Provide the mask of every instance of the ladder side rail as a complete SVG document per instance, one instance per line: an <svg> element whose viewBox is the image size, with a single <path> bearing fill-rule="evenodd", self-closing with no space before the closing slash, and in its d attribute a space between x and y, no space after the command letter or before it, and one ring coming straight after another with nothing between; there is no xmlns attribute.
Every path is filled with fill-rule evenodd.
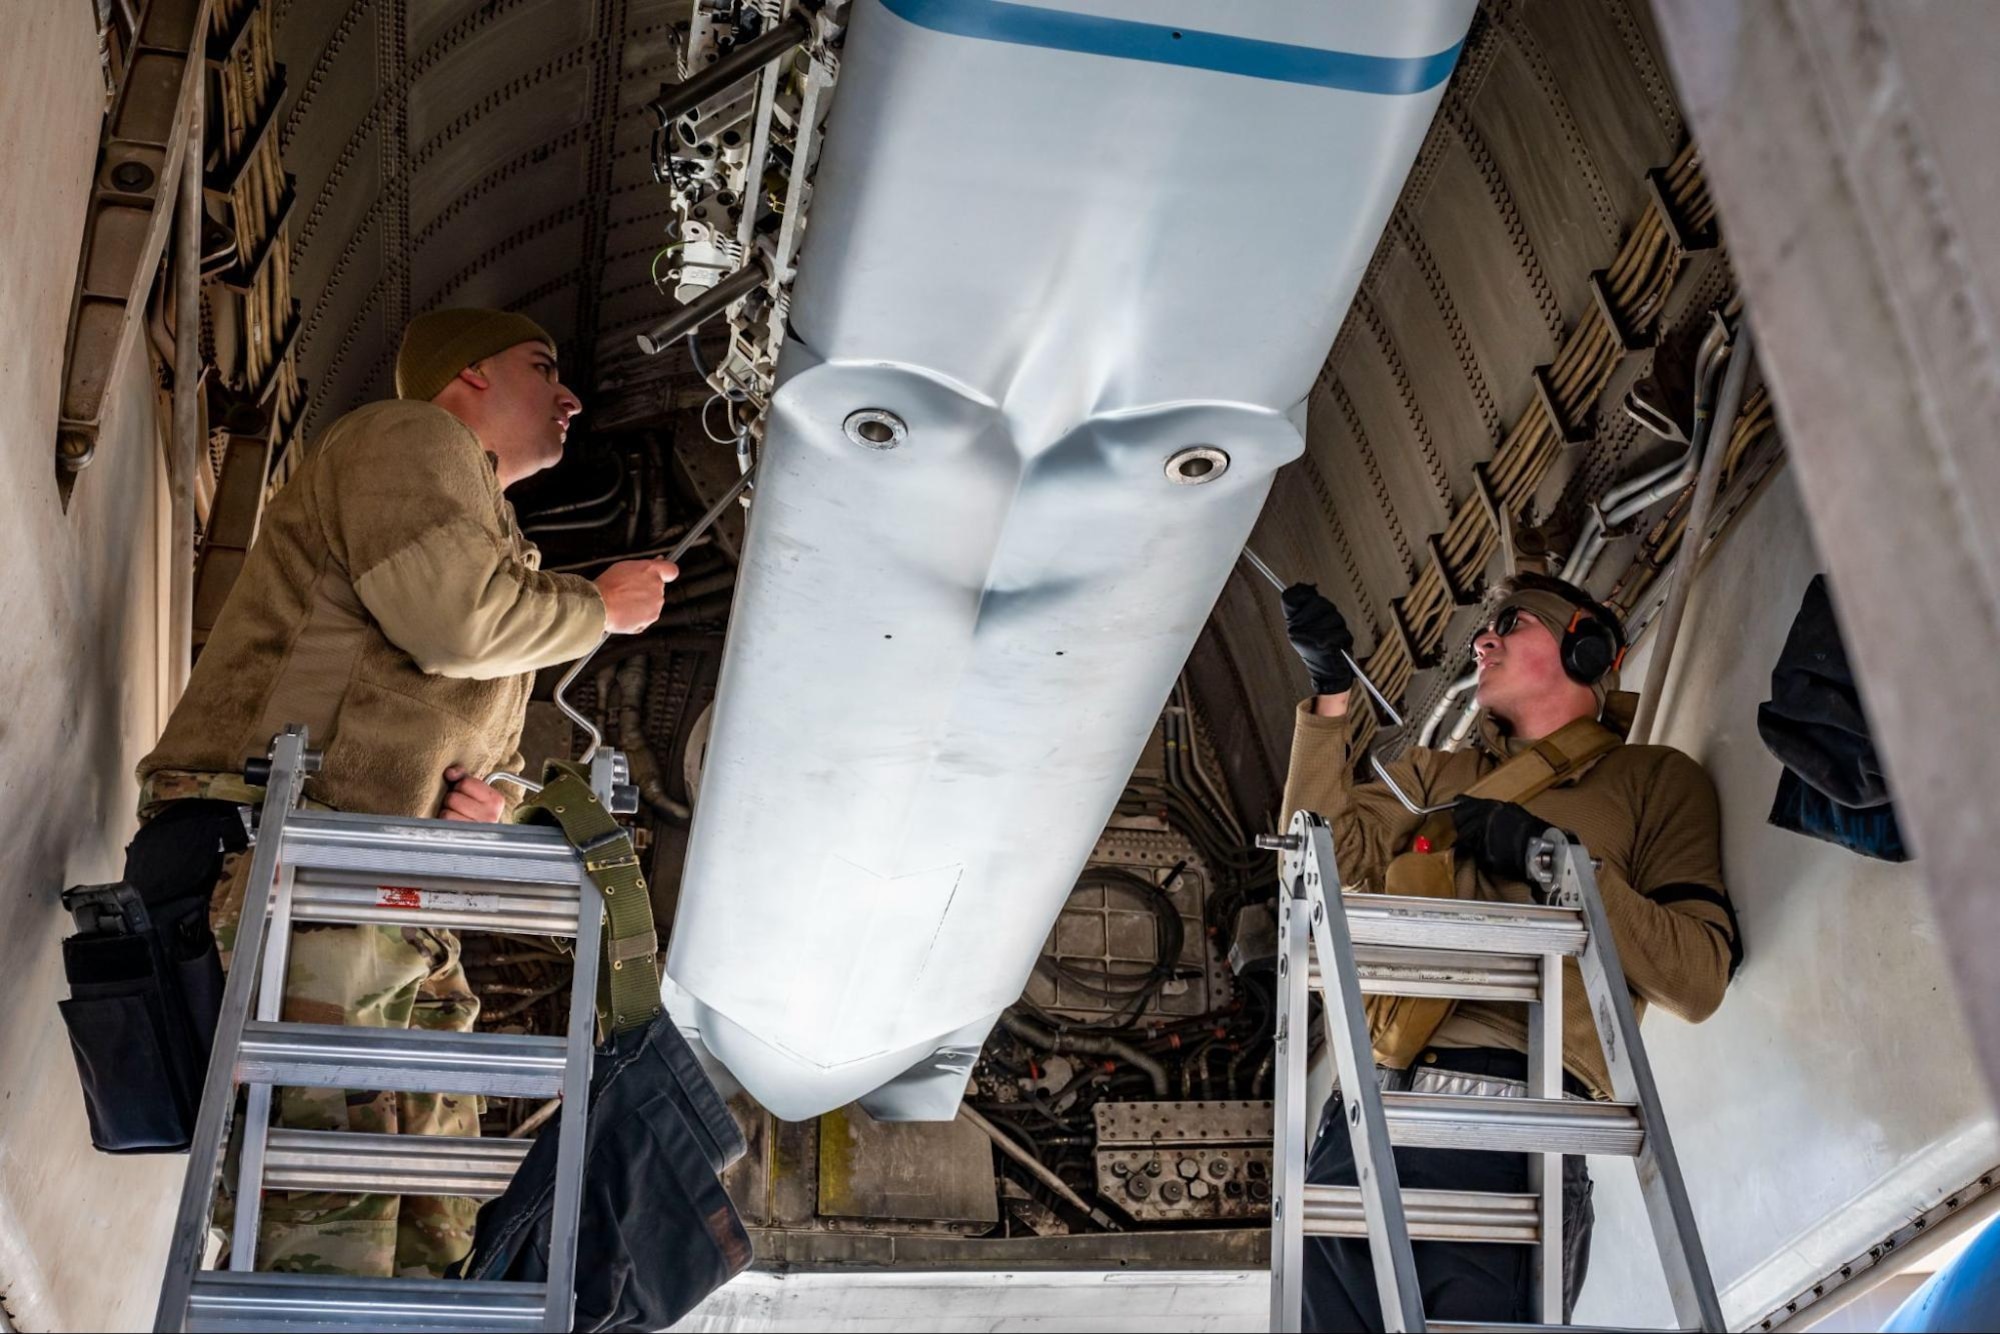
<svg viewBox="0 0 2000 1334"><path fill-rule="evenodd" d="M210 1221L214 1182L219 1178L234 1101L235 1070L242 1034L257 988L257 968L232 966L228 975L203 1089L194 1137L189 1151L180 1202L170 1242L154 1325L156 1331L181 1331ZM289 727L272 743L271 767L247 884L270 886L274 881L285 821L301 798L307 769L306 733L302 727ZM260 960L266 934L268 913L246 913L239 926L233 959Z"/></svg>
<svg viewBox="0 0 2000 1334"><path fill-rule="evenodd" d="M276 1090L272 1084L259 1082L249 1088L241 1127L235 1217L229 1268L236 1272L254 1272L261 1211L266 1156ZM280 838L275 887L260 894L253 890L245 895L245 913L252 903L262 903L270 921L258 970L260 976L255 1010L258 1021L281 1021L290 950L296 870L284 862L284 849Z"/></svg>
<svg viewBox="0 0 2000 1334"><path fill-rule="evenodd" d="M1587 851L1552 828L1545 836L1552 847L1551 877L1559 903L1581 909L1588 931L1586 949L1578 962L1617 1100L1635 1105L1644 1139L1634 1163L1678 1321L1681 1326L1720 1332L1726 1328L1696 1221L1662 1109L1655 1077L1640 1037L1638 1023L1616 945ZM1540 858L1531 849L1531 864Z"/></svg>
<svg viewBox="0 0 2000 1334"><path fill-rule="evenodd" d="M585 1151L587 1144L586 1122L595 1043L597 982L602 963L603 905L600 890L584 871L578 858L579 901L568 1031L568 1059L563 1076L558 1155L545 1302L545 1329L566 1332L572 1328Z"/></svg>
<svg viewBox="0 0 2000 1334"><path fill-rule="evenodd" d="M1291 874L1282 876L1279 895L1279 1009L1275 1039L1274 1124L1277 1136L1272 1207L1271 1281L1272 1331L1294 1334L1301 1329L1305 1212L1305 1163L1313 1130L1306 1120L1306 1057L1308 1039L1310 940L1305 901L1295 896Z"/></svg>
<svg viewBox="0 0 2000 1334"><path fill-rule="evenodd" d="M1304 889L1323 978L1330 974L1332 984L1323 991L1340 1086L1345 1094L1348 1129L1369 1235L1370 1252L1385 1330L1421 1332L1426 1328L1421 1295L1387 1120L1372 1063L1372 1049L1353 951L1353 940L1340 898L1341 882L1328 824L1318 815L1300 812L1294 818L1291 832L1299 837L1298 852L1286 854L1284 865L1289 880L1295 864Z"/></svg>
<svg viewBox="0 0 2000 1334"><path fill-rule="evenodd" d="M1532 1263L1537 1317L1542 1324L1561 1324L1564 1320L1564 1156L1559 1153L1529 1154L1529 1189L1539 1196L1540 1225ZM1563 955L1545 954L1538 961L1540 980L1538 999L1527 1006L1527 1092L1532 1099L1560 1099L1563 1095Z"/></svg>

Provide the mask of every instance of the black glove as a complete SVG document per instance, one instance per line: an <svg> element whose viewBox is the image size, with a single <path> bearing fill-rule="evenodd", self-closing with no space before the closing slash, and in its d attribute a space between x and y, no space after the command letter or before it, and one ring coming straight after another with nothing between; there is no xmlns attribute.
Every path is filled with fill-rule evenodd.
<svg viewBox="0 0 2000 1334"><path fill-rule="evenodd" d="M1544 834L1551 825L1519 804L1474 797L1460 797L1450 811L1456 833L1454 846L1498 879L1530 883L1527 861L1530 842Z"/></svg>
<svg viewBox="0 0 2000 1334"><path fill-rule="evenodd" d="M1355 682L1355 673L1342 655L1353 648L1354 636L1337 607L1308 583L1297 583L1284 590L1281 596L1289 641L1307 669L1314 693L1329 695L1345 693Z"/></svg>

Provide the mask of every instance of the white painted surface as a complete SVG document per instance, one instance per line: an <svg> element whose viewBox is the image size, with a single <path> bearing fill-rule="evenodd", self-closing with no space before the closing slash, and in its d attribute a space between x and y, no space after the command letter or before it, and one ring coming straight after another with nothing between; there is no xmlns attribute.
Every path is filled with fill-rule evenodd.
<svg viewBox="0 0 2000 1334"><path fill-rule="evenodd" d="M1725 873L1742 924L1746 959L1719 1012L1699 1027L1650 1013L1643 1028L1727 1316L1735 1323L1755 1319L2000 1160L2000 1135L1959 1009L1928 896L1913 864L1890 866L1766 824L1780 768L1758 738L1755 715L1806 585L1820 567L1790 470L1785 470L1734 527L1697 581L1669 680L1663 740L1696 756L1715 778L1723 801ZM1672 1317L1629 1164L1595 1159L1597 1226L1590 1276L1576 1313L1577 1323L1666 1325ZM1645 666L1636 651L1626 679L1641 679Z"/></svg>
<svg viewBox="0 0 2000 1334"><path fill-rule="evenodd" d="M1268 1274L1261 1272L1203 1272L929 1273L780 1274L746 1273L722 1289L673 1327L674 1334L705 1334L709 1331L1034 1331L1260 1331L1268 1328Z"/></svg>
<svg viewBox="0 0 2000 1334"><path fill-rule="evenodd" d="M1444 90L1365 92L961 36L921 27L863 0L846 45L741 569L668 966L708 1047L775 1114L798 1120L854 1099L888 1119L949 1119L986 1030L1019 993L1257 516L1276 469L1300 453L1303 404ZM1424 58L1455 49L1473 12L1466 0L1225 5L1079 2L1069 7L1371 56ZM842 435L848 413L890 409L910 426L905 444L875 452ZM1168 458L1195 444L1226 449L1230 466L1199 486L1168 481Z"/></svg>
<svg viewBox="0 0 2000 1334"><path fill-rule="evenodd" d="M58 384L85 198L101 120L102 88L89 5L43 3L10 8L7 40L0 52L0 239L0 534L5 534L0 580L0 822L0 1118L0 1286L17 1325L25 1330L137 1328L149 1323L181 1158L105 1158L90 1149L74 1067L55 1002L65 994L58 947L69 921L56 900L63 885L115 877L122 845L135 827L133 765L155 738L161 710L156 669L159 456L150 373L142 348L127 356L127 372L112 389L96 461L83 477L67 515L58 504L53 463Z"/></svg>

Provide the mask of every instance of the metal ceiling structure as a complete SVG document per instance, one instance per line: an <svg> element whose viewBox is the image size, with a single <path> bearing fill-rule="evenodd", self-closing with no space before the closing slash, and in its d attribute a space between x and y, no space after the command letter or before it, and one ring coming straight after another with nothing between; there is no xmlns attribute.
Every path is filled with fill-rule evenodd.
<svg viewBox="0 0 2000 1334"><path fill-rule="evenodd" d="M296 178L299 200L291 231L294 290L302 305L298 366L308 388L304 427L308 437L347 409L388 393L399 331L411 315L442 305L486 305L523 310L556 336L567 376L593 411L660 385L685 367L680 352L648 362L633 347L632 334L658 317L666 302L648 276L669 212L666 194L651 181L645 101L674 73L670 36L689 0L494 0L418 5L398 0L268 0L274 7L276 52L291 74L280 130L283 161Z"/></svg>

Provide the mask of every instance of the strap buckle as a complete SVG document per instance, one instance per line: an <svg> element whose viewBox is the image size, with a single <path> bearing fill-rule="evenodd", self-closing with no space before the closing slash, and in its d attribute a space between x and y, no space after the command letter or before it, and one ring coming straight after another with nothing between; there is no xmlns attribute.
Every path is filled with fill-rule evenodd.
<svg viewBox="0 0 2000 1334"><path fill-rule="evenodd" d="M629 833L621 826L614 826L612 829L576 845L576 851L588 861L594 854L614 844L620 840L629 840Z"/></svg>
<svg viewBox="0 0 2000 1334"><path fill-rule="evenodd" d="M576 846L588 872L595 877L602 873L627 868L638 868L641 864L635 848L631 845L628 831L619 827ZM623 851L613 851L622 845Z"/></svg>

